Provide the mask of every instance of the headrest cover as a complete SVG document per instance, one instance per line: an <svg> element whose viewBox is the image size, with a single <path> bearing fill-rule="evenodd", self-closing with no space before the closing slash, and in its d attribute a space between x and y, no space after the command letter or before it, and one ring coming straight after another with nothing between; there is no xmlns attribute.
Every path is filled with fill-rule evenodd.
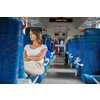
<svg viewBox="0 0 100 100"><path fill-rule="evenodd" d="M75 35L75 43L80 43L79 38L78 40L79 36L79 35ZM81 38L84 36L82 35L80 35L80 39Z"/></svg>
<svg viewBox="0 0 100 100"><path fill-rule="evenodd" d="M0 17L0 34L7 34L8 30L8 17Z"/></svg>
<svg viewBox="0 0 100 100"><path fill-rule="evenodd" d="M100 29L94 28L86 28L84 34L86 36L100 36Z"/></svg>
<svg viewBox="0 0 100 100"><path fill-rule="evenodd" d="M94 28L86 28L84 34L86 43L87 42L100 42L100 29Z"/></svg>
<svg viewBox="0 0 100 100"><path fill-rule="evenodd" d="M27 27L25 30L25 35L29 35L30 29L32 28L36 28L40 29L40 30L43 36L42 28L40 27Z"/></svg>

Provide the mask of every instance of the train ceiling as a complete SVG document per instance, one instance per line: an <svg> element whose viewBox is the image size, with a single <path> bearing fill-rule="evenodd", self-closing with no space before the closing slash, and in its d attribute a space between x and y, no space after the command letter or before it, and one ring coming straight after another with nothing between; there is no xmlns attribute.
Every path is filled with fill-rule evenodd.
<svg viewBox="0 0 100 100"><path fill-rule="evenodd" d="M87 28L93 27L91 26L94 25L98 23L99 21L100 23L100 17L89 17L88 19L81 24L78 28L80 30Z"/></svg>
<svg viewBox="0 0 100 100"><path fill-rule="evenodd" d="M44 28L44 27L40 21L39 21L37 17L28 17L28 22L32 24L31 25L36 27L40 27Z"/></svg>
<svg viewBox="0 0 100 100"><path fill-rule="evenodd" d="M97 23L100 21L100 17L72 17L73 19L73 24L75 27L76 28L79 30L83 29L88 28ZM35 17L28 17L28 22L31 23L32 26L45 28L45 25L43 21L39 20L39 18ZM42 20L45 20L46 18L47 17L43 17ZM79 19L80 23L78 24L77 22ZM46 24L48 24L47 21ZM76 21L75 22L75 20L76 20ZM41 22L40 23L40 21L41 21Z"/></svg>

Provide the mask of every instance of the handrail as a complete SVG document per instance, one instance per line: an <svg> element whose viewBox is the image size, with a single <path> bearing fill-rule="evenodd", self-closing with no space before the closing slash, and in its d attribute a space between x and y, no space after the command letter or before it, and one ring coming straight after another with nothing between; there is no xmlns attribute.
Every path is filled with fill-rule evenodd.
<svg viewBox="0 0 100 100"><path fill-rule="evenodd" d="M51 40L54 41L54 40L50 34L49 37L51 37Z"/></svg>
<svg viewBox="0 0 100 100"><path fill-rule="evenodd" d="M71 39L68 39L67 42L68 44L68 41Z"/></svg>
<svg viewBox="0 0 100 100"><path fill-rule="evenodd" d="M44 31L46 31L47 36L46 40L48 40L48 31L45 29L41 29Z"/></svg>
<svg viewBox="0 0 100 100"><path fill-rule="evenodd" d="M72 36L71 39L71 44L72 42L72 38L76 36Z"/></svg>
<svg viewBox="0 0 100 100"><path fill-rule="evenodd" d="M26 25L21 26L21 30L25 29L27 26L27 17L24 17L24 24Z"/></svg>
<svg viewBox="0 0 100 100"><path fill-rule="evenodd" d="M80 30L78 39L80 40L78 41L81 41L80 36L81 32L84 32L86 30Z"/></svg>

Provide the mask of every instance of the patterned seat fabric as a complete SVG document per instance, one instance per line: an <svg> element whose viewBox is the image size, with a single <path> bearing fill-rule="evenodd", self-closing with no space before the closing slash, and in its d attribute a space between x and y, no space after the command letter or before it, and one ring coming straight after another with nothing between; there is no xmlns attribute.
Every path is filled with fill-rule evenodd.
<svg viewBox="0 0 100 100"><path fill-rule="evenodd" d="M85 29L85 33L83 34L85 34L83 38L81 40L81 50L80 54L81 60L84 65L84 66L81 67L81 73L82 76L80 77L84 76L82 74L95 75L99 74L98 73L99 70L100 72L100 66L99 68L100 62L100 55L99 57L100 53L100 29Z"/></svg>
<svg viewBox="0 0 100 100"><path fill-rule="evenodd" d="M85 42L85 38L82 39L81 52L81 60L84 65L82 68L81 73L82 74L87 74L94 75L98 74L98 71L100 71L99 64L100 66L100 55L99 57L100 53L100 43L95 43L97 42L91 43L87 43Z"/></svg>
<svg viewBox="0 0 100 100"><path fill-rule="evenodd" d="M55 50L55 44L53 43L51 43L51 48L48 49L52 52Z"/></svg>
<svg viewBox="0 0 100 100"><path fill-rule="evenodd" d="M95 77L99 77L100 79L100 75L92 75L86 74L82 74L81 77L83 81L87 84L96 84L96 83L93 78Z"/></svg>
<svg viewBox="0 0 100 100"><path fill-rule="evenodd" d="M77 57L79 57L80 43L78 39L78 35L75 35L75 40L74 45L74 49L73 53L74 59Z"/></svg>
<svg viewBox="0 0 100 100"><path fill-rule="evenodd" d="M74 58L79 57L80 60L81 56L81 43L78 38L80 36L76 35L75 36L75 41L76 49L75 47L76 55L75 53L76 57ZM76 70L78 74L81 74L81 66L77 65L78 64L74 62L74 65ZM81 41L84 36L82 35L81 36L80 35ZM81 64L83 62L80 61L79 63Z"/></svg>
<svg viewBox="0 0 100 100"><path fill-rule="evenodd" d="M22 42L23 44L23 36L21 28L22 24L21 20L18 20L14 18L10 18L4 17L6 18L0 18L0 45L1 43L0 48L1 55L0 60L0 83L3 84L17 84L17 79L19 78L23 78L24 80L25 76L25 73L23 61L23 55L20 53L22 53L21 51L23 46Z"/></svg>
<svg viewBox="0 0 100 100"><path fill-rule="evenodd" d="M75 43L75 39L72 39L71 48L70 46L71 50L72 51L70 51L73 57L74 58L70 58L70 61L71 63L75 61L74 60L76 56L74 55L76 55L75 48L76 48L75 45L76 47Z"/></svg>
<svg viewBox="0 0 100 100"><path fill-rule="evenodd" d="M70 39L68 42L68 50L69 54L68 54L68 58L70 61L70 56L69 55L72 54L72 44Z"/></svg>

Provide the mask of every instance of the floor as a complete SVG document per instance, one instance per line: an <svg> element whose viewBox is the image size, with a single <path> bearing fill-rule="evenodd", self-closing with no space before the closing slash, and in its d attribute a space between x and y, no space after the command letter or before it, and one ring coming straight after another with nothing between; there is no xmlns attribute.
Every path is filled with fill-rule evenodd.
<svg viewBox="0 0 100 100"><path fill-rule="evenodd" d="M70 68L70 66L66 65L64 61L65 57L64 59L64 53L61 55L56 55L53 60L51 64L50 63L50 67L49 67L46 75L43 80L41 84L84 84L84 83L79 75L76 77L75 74L75 68Z"/></svg>

